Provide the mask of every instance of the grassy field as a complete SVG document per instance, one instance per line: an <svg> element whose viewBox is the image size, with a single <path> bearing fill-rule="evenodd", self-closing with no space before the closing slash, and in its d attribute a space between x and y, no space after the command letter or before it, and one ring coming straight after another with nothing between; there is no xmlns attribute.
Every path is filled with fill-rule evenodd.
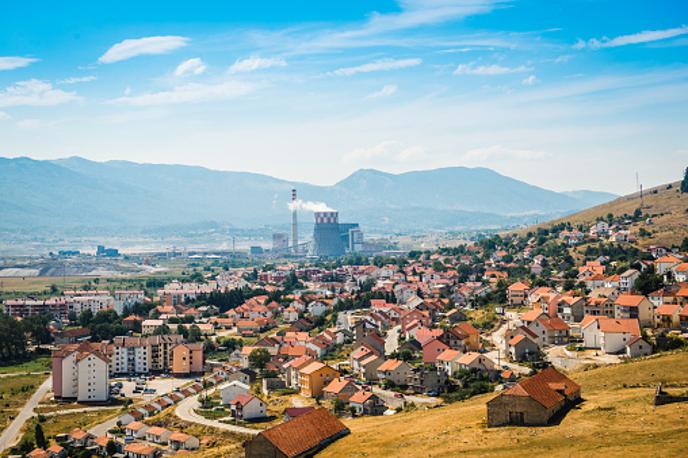
<svg viewBox="0 0 688 458"><path fill-rule="evenodd" d="M330 457L420 456L429 457L469 456L551 457L592 456L603 452L606 457L625 456L685 456L685 445L688 441L688 404L671 404L655 408L651 403L654 387L660 381L675 387L688 387L688 353L683 352L650 359L572 373L571 377L582 385L583 403L569 413L559 425L546 427L518 427L486 428L486 404L495 394L485 395L441 408L399 414L388 417L370 417L344 421L353 433L330 446L317 456Z"/></svg>
<svg viewBox="0 0 688 458"><path fill-rule="evenodd" d="M33 394L47 376L43 375L18 375L0 378L0 430L5 428L25 403Z"/></svg>
<svg viewBox="0 0 688 458"><path fill-rule="evenodd" d="M51 360L50 356L41 356L31 360L11 365L4 366L0 366L0 374L11 374L35 372L45 372L51 370Z"/></svg>
<svg viewBox="0 0 688 458"><path fill-rule="evenodd" d="M632 226L631 231L637 237L640 226L651 232L651 236L646 238L638 238L638 245L647 246L654 244L661 244L670 246L675 244L680 245L684 237L688 237L688 212L688 194L679 193L680 182L669 185L664 185L644 191L643 215L659 215L653 218L653 225L647 226L643 223L637 223ZM633 214L636 209L640 207L640 194L635 193L589 209L552 221L536 226L529 227L517 232L522 234L532 230L537 227L545 227L562 222L569 222L574 225L583 224L587 225L591 224L599 217L605 218L610 213L619 216L625 214Z"/></svg>

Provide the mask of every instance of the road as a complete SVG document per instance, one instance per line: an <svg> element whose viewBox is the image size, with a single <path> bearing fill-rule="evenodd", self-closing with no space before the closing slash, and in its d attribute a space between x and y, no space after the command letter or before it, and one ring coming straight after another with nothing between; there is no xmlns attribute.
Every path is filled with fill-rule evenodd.
<svg viewBox="0 0 688 458"><path fill-rule="evenodd" d="M115 416L115 417L97 425L89 429L88 432L92 434L97 437L104 435L111 429L115 427L117 423L119 416Z"/></svg>
<svg viewBox="0 0 688 458"><path fill-rule="evenodd" d="M195 411L199 406L198 398L199 394L185 399L178 404L175 410L175 414L181 419L185 421L237 433L253 435L259 434L260 430L253 429L225 423L215 420L208 419L196 413ZM209 390L208 394L212 393L213 390Z"/></svg>
<svg viewBox="0 0 688 458"><path fill-rule="evenodd" d="M22 408L10 425L0 434L0 452L1 452L11 447L17 443L19 439L19 435L22 427L27 420L33 416L33 410L50 390L51 388L51 379L49 376L39 387Z"/></svg>
<svg viewBox="0 0 688 458"><path fill-rule="evenodd" d="M508 361L507 355L503 353L505 333L510 326L513 329L521 324L518 318L518 314L514 312L506 312L505 315L506 321L493 332L487 336L488 340L492 343L495 349L488 352L485 355L490 359L500 366L507 366L515 373L521 375L528 375L530 372L530 368Z"/></svg>

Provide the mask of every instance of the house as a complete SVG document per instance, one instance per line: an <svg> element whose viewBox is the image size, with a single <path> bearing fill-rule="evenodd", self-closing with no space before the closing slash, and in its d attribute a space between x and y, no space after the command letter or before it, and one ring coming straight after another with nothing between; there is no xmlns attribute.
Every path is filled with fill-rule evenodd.
<svg viewBox="0 0 688 458"><path fill-rule="evenodd" d="M248 394L250 390L250 386L242 382L236 380L225 384L219 388L223 405L229 405L231 401L240 395Z"/></svg>
<svg viewBox="0 0 688 458"><path fill-rule="evenodd" d="M450 347L438 338L431 338L423 344L422 351L423 359L423 363L428 364L435 364L437 357L443 352Z"/></svg>
<svg viewBox="0 0 688 458"><path fill-rule="evenodd" d="M49 456L48 452L40 448L36 448L26 455L29 458L49 458Z"/></svg>
<svg viewBox="0 0 688 458"><path fill-rule="evenodd" d="M673 304L665 303L656 308L654 315L656 328L670 329L675 330L680 329L680 314L682 307L678 304Z"/></svg>
<svg viewBox="0 0 688 458"><path fill-rule="evenodd" d="M384 358L373 353L372 353L366 357L366 358L359 362L359 368L358 373L360 377L367 381L374 381L378 380L378 370L380 366L384 363Z"/></svg>
<svg viewBox="0 0 688 458"><path fill-rule="evenodd" d="M631 292L634 288L636 280L640 276L640 272L635 269L629 269L620 274L619 285L619 290L625 293Z"/></svg>
<svg viewBox="0 0 688 458"><path fill-rule="evenodd" d="M407 382L408 385L414 392L428 394L433 393L435 394L444 391L448 380L448 374L438 368L425 365L415 368L413 368Z"/></svg>
<svg viewBox="0 0 688 458"><path fill-rule="evenodd" d="M144 414L137 409L133 409L121 415L118 419L118 423L121 425L127 425L135 421L139 421L144 419Z"/></svg>
<svg viewBox="0 0 688 458"><path fill-rule="evenodd" d="M360 390L351 396L349 400L349 405L355 413L357 415L382 415L387 409L383 401L376 395L370 391Z"/></svg>
<svg viewBox="0 0 688 458"><path fill-rule="evenodd" d="M655 260L654 263L656 270L659 275L664 275L664 274L680 264L681 264L681 260L675 256L671 255L664 255Z"/></svg>
<svg viewBox="0 0 688 458"><path fill-rule="evenodd" d="M286 372L286 378L287 386L295 389L300 387L300 370L302 369L315 360L307 355L305 355L300 357L293 359L287 363L283 366Z"/></svg>
<svg viewBox="0 0 688 458"><path fill-rule="evenodd" d="M459 357L457 363L459 370L475 370L488 373L494 371L496 367L495 363L484 355L476 352L468 352Z"/></svg>
<svg viewBox="0 0 688 458"><path fill-rule="evenodd" d="M530 323L527 327L531 332L538 336L538 344L541 348L546 345L562 345L568 342L570 332L570 328L560 317L548 317L543 314L538 318Z"/></svg>
<svg viewBox="0 0 688 458"><path fill-rule="evenodd" d="M358 387L351 381L343 378L339 378L331 381L323 390L323 398L327 400L333 400L338 399L342 401L348 401L351 396L358 391Z"/></svg>
<svg viewBox="0 0 688 458"><path fill-rule="evenodd" d="M652 354L652 346L640 336L636 336L629 341L626 346L626 356L629 358L634 358L643 356L647 356Z"/></svg>
<svg viewBox="0 0 688 458"><path fill-rule="evenodd" d="M45 449L48 454L49 458L65 458L67 455L66 449L57 444L55 444Z"/></svg>
<svg viewBox="0 0 688 458"><path fill-rule="evenodd" d="M528 296L529 286L522 282L517 282L507 287L507 296L509 305L513 307L518 307L527 304L528 300Z"/></svg>
<svg viewBox="0 0 688 458"><path fill-rule="evenodd" d="M124 446L124 453L125 457L130 458L156 458L159 454L159 449L150 445L147 445L143 443L132 443Z"/></svg>
<svg viewBox="0 0 688 458"><path fill-rule="evenodd" d="M169 445L170 449L175 451L182 450L194 450L199 448L200 444L199 439L193 436L186 434L182 432L173 432L169 437Z"/></svg>
<svg viewBox="0 0 688 458"><path fill-rule="evenodd" d="M323 449L329 444L346 435L350 432L339 419L324 408L319 408L261 432L250 440L244 443L246 458L265 458L269 457L282 458L303 458L315 455L319 451Z"/></svg>
<svg viewBox="0 0 688 458"><path fill-rule="evenodd" d="M138 439L144 437L146 432L149 428L149 426L139 421L134 421L129 423L125 427L125 436Z"/></svg>
<svg viewBox="0 0 688 458"><path fill-rule="evenodd" d="M528 361L532 355L536 355L539 351L539 347L537 341L537 336L533 336L532 332L522 332L524 333L516 334L507 341L508 352L512 360L517 362L524 361Z"/></svg>
<svg viewBox="0 0 688 458"><path fill-rule="evenodd" d="M576 383L555 369L550 367L502 392L487 403L487 421L488 427L507 425L547 425L554 416L560 413L568 406L577 402L581 399L581 387Z"/></svg>
<svg viewBox="0 0 688 458"><path fill-rule="evenodd" d="M155 443L160 444L167 444L172 431L166 429L161 427L153 426L145 430L145 435L146 441Z"/></svg>
<svg viewBox="0 0 688 458"><path fill-rule="evenodd" d="M458 359L463 355L460 351L451 349L447 349L437 356L435 364L438 369L444 372L448 375L451 376L459 370Z"/></svg>
<svg viewBox="0 0 688 458"><path fill-rule="evenodd" d="M615 300L615 318L620 319L637 319L640 323L641 326L652 326L654 321L653 306L647 297L642 295L622 294Z"/></svg>
<svg viewBox="0 0 688 458"><path fill-rule="evenodd" d="M319 361L313 361L299 371L299 383L302 395L306 397L317 397L321 395L324 387L328 385L331 381L340 376L339 372L331 367Z"/></svg>
<svg viewBox="0 0 688 458"><path fill-rule="evenodd" d="M195 373L202 373L204 369L203 350L203 342L197 342L193 343L181 343L172 347L172 363L171 372L176 375L187 375Z"/></svg>
<svg viewBox="0 0 688 458"><path fill-rule="evenodd" d="M164 325L164 321L161 319L148 319L141 322L142 335L153 335L156 330Z"/></svg>
<svg viewBox="0 0 688 458"><path fill-rule="evenodd" d="M285 416L284 417L285 421L288 421L294 418L298 417L314 410L316 408L308 406L310 407L296 407L286 408L284 412Z"/></svg>
<svg viewBox="0 0 688 458"><path fill-rule="evenodd" d="M87 432L79 428L74 428L69 434L69 439L71 444L75 446L82 447L90 446L93 441L94 436Z"/></svg>
<svg viewBox="0 0 688 458"><path fill-rule="evenodd" d="M266 405L264 401L250 394L240 394L232 400L230 402L231 417L242 420L252 420L266 417Z"/></svg>
<svg viewBox="0 0 688 458"><path fill-rule="evenodd" d="M412 367L407 363L403 361L395 359L389 359L379 366L377 371L378 373L378 379L382 381L387 380L398 386L401 385L407 385L408 380L412 373Z"/></svg>
<svg viewBox="0 0 688 458"><path fill-rule="evenodd" d="M446 331L443 340L448 344L450 348L457 349L464 351L479 351L481 347L480 333L471 323L466 321L467 322L461 322L450 328Z"/></svg>
<svg viewBox="0 0 688 458"><path fill-rule="evenodd" d="M627 344L634 338L641 335L640 328L637 319L616 319L603 316L587 316L581 323L581 327L584 343L587 348L598 348L608 354L624 352Z"/></svg>

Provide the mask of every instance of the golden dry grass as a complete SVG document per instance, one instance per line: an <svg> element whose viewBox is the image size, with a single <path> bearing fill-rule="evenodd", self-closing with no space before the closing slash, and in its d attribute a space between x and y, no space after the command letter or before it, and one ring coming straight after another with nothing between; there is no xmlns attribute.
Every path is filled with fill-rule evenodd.
<svg viewBox="0 0 688 458"><path fill-rule="evenodd" d="M0 378L0 429L4 429L10 423L12 418L16 415L26 402L43 382L47 376L42 375L23 375L9 376Z"/></svg>
<svg viewBox="0 0 688 458"><path fill-rule="evenodd" d="M486 403L494 394L485 395L442 408L398 414L390 417L371 417L345 421L353 433L328 447L318 457L351 457L412 456L435 457L464 456L588 456L602 452L607 456L685 456L685 445L688 440L688 404L674 404L655 408L651 403L654 386L660 381L677 386L688 386L688 354L683 352L629 363L572 373L572 378L581 384L584 402L569 413L559 425L547 427L519 427L485 428Z"/></svg>
<svg viewBox="0 0 688 458"><path fill-rule="evenodd" d="M643 246L648 246L653 244L672 245L681 243L684 237L688 237L688 212L688 194L680 194L680 182L671 183L671 188L667 189L668 185L664 185L644 191L643 215L660 215L653 218L653 225L647 226L643 223L635 223L630 229L637 238L639 229L643 227L652 233L651 237L643 238L638 238L638 245ZM639 193L634 193L595 207L552 221L520 230L518 234L524 234L538 227L546 227L563 222L569 222L575 226L579 224L590 225L598 218L605 218L610 213L619 216L626 214L632 215L640 205Z"/></svg>

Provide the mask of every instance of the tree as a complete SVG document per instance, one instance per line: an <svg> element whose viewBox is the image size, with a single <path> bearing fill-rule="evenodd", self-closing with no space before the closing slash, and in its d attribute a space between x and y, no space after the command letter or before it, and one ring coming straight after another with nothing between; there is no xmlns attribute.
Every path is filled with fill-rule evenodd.
<svg viewBox="0 0 688 458"><path fill-rule="evenodd" d="M74 311L70 311L68 314L68 320L72 323L76 323L78 320L78 316L76 312Z"/></svg>
<svg viewBox="0 0 688 458"><path fill-rule="evenodd" d="M264 369L267 364L270 360L271 356L267 349L263 348L257 348L252 351L249 355L249 365L253 368L260 369L260 370Z"/></svg>
<svg viewBox="0 0 688 458"><path fill-rule="evenodd" d="M110 439L107 443L106 446L106 454L109 456L114 456L118 451L117 445L116 444L114 440Z"/></svg>
<svg viewBox="0 0 688 458"><path fill-rule="evenodd" d="M639 275L635 283L634 287L637 291L643 295L647 295L653 292L658 290L663 287L663 281L661 276L656 274L653 266L649 266Z"/></svg>
<svg viewBox="0 0 688 458"><path fill-rule="evenodd" d="M188 337L188 341L192 343L200 341L202 337L202 334L200 329L197 325L193 325L189 328Z"/></svg>
<svg viewBox="0 0 688 458"><path fill-rule="evenodd" d="M38 421L35 426L34 435L36 446L39 448L45 449L47 445L47 442L41 425Z"/></svg>
<svg viewBox="0 0 688 458"><path fill-rule="evenodd" d="M684 177L681 183L680 189L681 191L681 193L688 193L688 168L687 166L684 173Z"/></svg>
<svg viewBox="0 0 688 458"><path fill-rule="evenodd" d="M27 344L25 335L22 327L15 318L4 313L0 313L0 358L3 362L14 361L25 358L27 354Z"/></svg>
<svg viewBox="0 0 688 458"><path fill-rule="evenodd" d="M167 335L171 334L171 331L169 327L165 324L163 324L155 329L153 333L153 335Z"/></svg>
<svg viewBox="0 0 688 458"><path fill-rule="evenodd" d="M177 334L181 335L184 339L188 339L189 335L189 332L187 328L181 324L178 324L176 330Z"/></svg>
<svg viewBox="0 0 688 458"><path fill-rule="evenodd" d="M79 316L79 322L82 327L88 327L91 322L92 321L94 316L92 311L89 309L85 309L87 310L82 311Z"/></svg>
<svg viewBox="0 0 688 458"><path fill-rule="evenodd" d="M684 252L688 252L688 237L685 237L682 242L680 248L680 250Z"/></svg>

